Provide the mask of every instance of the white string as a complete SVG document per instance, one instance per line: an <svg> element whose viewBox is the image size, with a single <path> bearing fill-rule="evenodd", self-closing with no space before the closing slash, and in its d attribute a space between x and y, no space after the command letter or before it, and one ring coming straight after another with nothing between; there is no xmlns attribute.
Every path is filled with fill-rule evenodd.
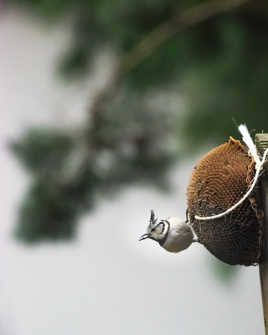
<svg viewBox="0 0 268 335"><path fill-rule="evenodd" d="M197 215L195 215L195 219L200 220L211 220L219 218L225 216L231 212L244 202L244 201L250 194L253 190L257 182L264 163L265 163L266 157L268 153L268 147L265 151L261 160L260 159L257 153L257 150L255 145L250 135L246 126L247 125L240 125L238 129L242 135L243 140L249 148L249 152L254 159L255 163L256 163L255 167L256 171L253 181L249 189L243 197L235 204L224 212L217 215L210 216L206 217L201 217Z"/></svg>
<svg viewBox="0 0 268 335"><path fill-rule="evenodd" d="M261 161L257 152L257 150L255 145L250 135L246 125L242 125L242 123L238 128L242 136L242 138L244 142L247 146L249 150L249 154L253 157L256 164L256 170L259 165L260 165Z"/></svg>

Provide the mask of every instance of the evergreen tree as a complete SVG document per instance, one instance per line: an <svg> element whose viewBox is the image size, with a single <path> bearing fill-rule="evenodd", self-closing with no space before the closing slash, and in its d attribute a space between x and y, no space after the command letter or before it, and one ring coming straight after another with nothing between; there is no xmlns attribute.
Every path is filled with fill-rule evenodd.
<svg viewBox="0 0 268 335"><path fill-rule="evenodd" d="M268 5L266 1L229 0L211 1L191 0L119 0L13 0L13 5L22 5L49 22L55 21L71 14L74 18L72 47L67 50L60 63L59 71L67 80L77 79L89 74L94 55L106 46L111 48L118 54L118 66L112 80L96 98L93 106L88 109L89 121L79 132L79 136L55 129L34 129L11 145L14 151L34 177L33 182L22 204L16 231L17 237L28 242L35 242L45 239L73 238L80 215L92 208L100 195L114 194L117 190L134 182L149 182L164 189L168 187L166 177L168 170L175 160L207 143L220 143L225 140L228 134L236 135L235 123L246 122L251 129L261 131L265 126L268 102L266 95L268 64ZM186 112L182 114L179 105L172 107L160 102L157 106L151 104L151 96L157 97L160 91L184 97ZM183 140L184 150L176 145Z"/></svg>

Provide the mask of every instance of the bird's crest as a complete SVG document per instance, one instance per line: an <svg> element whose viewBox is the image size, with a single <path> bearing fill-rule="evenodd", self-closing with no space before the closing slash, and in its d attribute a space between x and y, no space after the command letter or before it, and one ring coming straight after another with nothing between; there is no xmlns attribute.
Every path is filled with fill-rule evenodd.
<svg viewBox="0 0 268 335"><path fill-rule="evenodd" d="M157 224L158 219L157 219L153 210L151 210L149 225L149 229L152 230Z"/></svg>

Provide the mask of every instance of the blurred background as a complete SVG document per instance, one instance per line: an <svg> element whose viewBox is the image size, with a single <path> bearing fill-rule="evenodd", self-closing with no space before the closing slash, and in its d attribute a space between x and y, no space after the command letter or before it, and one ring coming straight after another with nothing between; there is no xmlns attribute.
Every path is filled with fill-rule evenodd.
<svg viewBox="0 0 268 335"><path fill-rule="evenodd" d="M145 230L151 208L161 217L174 216L185 217L187 183L196 160L211 148L232 136L238 139L237 124L246 123L252 133L267 131L268 40L268 6L266 1L226 0L142 0L19 0L5 1L0 1L0 38L1 42L0 89L1 130L0 135L1 224L0 229L0 331L1 335L70 334L171 334L264 334L258 267L231 267L219 262L200 245L194 245L188 250L177 255L168 254L152 241L138 242L138 238Z"/></svg>

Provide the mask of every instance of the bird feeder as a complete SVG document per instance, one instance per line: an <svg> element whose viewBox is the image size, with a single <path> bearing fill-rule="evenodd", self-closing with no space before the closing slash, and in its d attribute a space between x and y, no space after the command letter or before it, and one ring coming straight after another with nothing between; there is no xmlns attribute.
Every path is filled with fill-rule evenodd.
<svg viewBox="0 0 268 335"><path fill-rule="evenodd" d="M248 155L248 148L239 141L230 137L229 141L213 149L203 156L194 168L190 180L187 190L188 216L194 231L198 237L199 242L203 244L207 249L219 259L224 262L232 265L239 264L248 266L258 264L260 260L263 240L263 213L261 202L260 187L258 182L249 196L242 204L228 214L215 219L200 221L195 217L210 217L226 211L236 203L248 190L253 180L255 173L255 162L252 156Z"/></svg>
<svg viewBox="0 0 268 335"><path fill-rule="evenodd" d="M256 147L252 140L246 126L240 124L239 129L243 137L243 143L230 137L227 142L216 147L203 156L193 169L187 189L187 221L172 217L158 221L153 211L151 213L150 222L146 233L141 236L140 240L148 238L156 241L166 250L172 252L179 252L187 248L194 242L198 242L202 244L214 255L223 262L232 265L243 265L247 266L259 264L264 315L265 333L268 335L267 323L268 319L268 173L268 165L266 158L268 151L268 134L256 134ZM258 177L264 172L262 179Z"/></svg>

